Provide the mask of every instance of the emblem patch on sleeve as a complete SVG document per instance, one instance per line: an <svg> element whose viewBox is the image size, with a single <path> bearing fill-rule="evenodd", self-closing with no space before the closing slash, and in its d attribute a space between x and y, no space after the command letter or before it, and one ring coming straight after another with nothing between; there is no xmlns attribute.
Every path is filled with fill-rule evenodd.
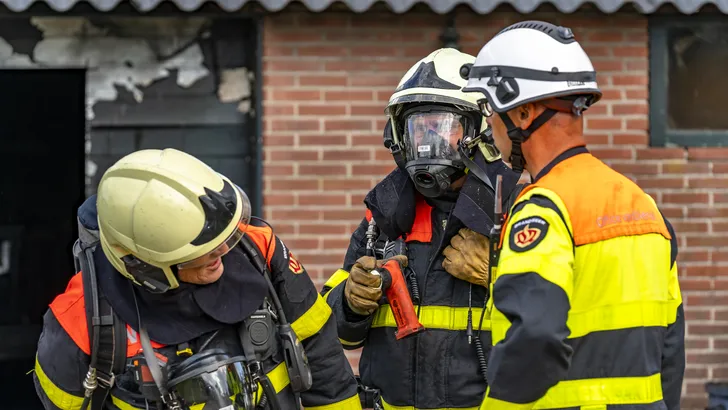
<svg viewBox="0 0 728 410"><path fill-rule="evenodd" d="M292 252L290 252L289 263L289 269L295 274L299 274L303 273L304 269L302 265L300 263L294 256Z"/></svg>
<svg viewBox="0 0 728 410"><path fill-rule="evenodd" d="M538 245L543 240L547 233L549 226L548 222L542 218L537 216L533 216L517 222L511 228L509 239L509 247L515 252L524 252L532 249Z"/></svg>

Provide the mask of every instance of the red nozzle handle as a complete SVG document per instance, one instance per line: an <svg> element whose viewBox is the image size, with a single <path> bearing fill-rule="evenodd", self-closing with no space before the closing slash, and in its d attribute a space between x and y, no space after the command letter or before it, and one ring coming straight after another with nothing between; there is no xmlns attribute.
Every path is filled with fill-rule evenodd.
<svg viewBox="0 0 728 410"><path fill-rule="evenodd" d="M406 337L425 330L424 326L418 320L399 262L395 260L388 260L379 271L382 276L383 286L397 325L397 329L395 332L396 339L399 340Z"/></svg>

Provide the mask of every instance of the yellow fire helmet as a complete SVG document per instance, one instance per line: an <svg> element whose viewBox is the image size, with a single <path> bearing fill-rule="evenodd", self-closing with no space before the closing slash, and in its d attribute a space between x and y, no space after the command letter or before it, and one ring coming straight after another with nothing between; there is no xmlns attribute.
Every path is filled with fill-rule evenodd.
<svg viewBox="0 0 728 410"><path fill-rule="evenodd" d="M209 260L205 257L212 252L227 251L237 244L247 229L252 214L249 199L242 189L195 157L174 149L157 150L150 149L137 151L122 158L105 172L99 184L97 195L97 206L100 241L106 257L121 274L153 293L162 293L179 286L176 274L178 269L198 267Z"/></svg>

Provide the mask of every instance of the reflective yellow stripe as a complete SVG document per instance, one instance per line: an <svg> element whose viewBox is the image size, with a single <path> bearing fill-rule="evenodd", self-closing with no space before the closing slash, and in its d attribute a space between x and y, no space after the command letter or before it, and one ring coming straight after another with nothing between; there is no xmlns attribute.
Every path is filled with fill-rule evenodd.
<svg viewBox="0 0 728 410"><path fill-rule="evenodd" d="M349 272L343 269L339 269L334 272L324 285L324 287L334 288L344 281L349 277Z"/></svg>
<svg viewBox="0 0 728 410"><path fill-rule="evenodd" d="M457 330L465 330L467 326L468 307L430 306L422 306L419 313L419 319L421 324L426 328L434 329ZM390 306L385 304L380 306L375 313L371 327L396 327L396 323L392 312ZM472 308L472 315L473 325L476 330L479 323L480 317L485 311L481 308ZM483 325L482 330L490 330L490 319L486 316L483 321ZM416 304L414 309L417 310Z"/></svg>
<svg viewBox="0 0 728 410"><path fill-rule="evenodd" d="M412 406L397 406L386 403L382 398L382 403L385 410L420 410ZM478 410L478 407L470 407L452 408L451 407L445 408L429 408L428 406L427 410Z"/></svg>
<svg viewBox="0 0 728 410"><path fill-rule="evenodd" d="M280 393L285 387L289 385L290 381L284 361L278 365L272 370L266 374L272 385L276 393ZM258 382L258 392L263 392L262 386ZM256 399L256 405L259 400L261 395L260 393L257 401Z"/></svg>
<svg viewBox="0 0 728 410"><path fill-rule="evenodd" d="M44 372L40 365L36 355L35 368L35 373L41 388L49 399L54 405L62 410L75 410L80 409L83 402L83 397L73 395L64 391L53 383Z"/></svg>
<svg viewBox="0 0 728 410"><path fill-rule="evenodd" d="M362 409L360 400L358 394L347 399L334 403L326 405L320 406L310 407L306 407L306 410L360 410Z"/></svg>
<svg viewBox="0 0 728 410"><path fill-rule="evenodd" d="M596 410L602 406L611 405L648 404L663 400L660 373L651 376L640 377L605 378L565 381L561 382L550 389L544 397L535 403L523 404L509 403L486 396L481 406L482 410L514 410L537 409L552 409L578 407L583 409Z"/></svg>
<svg viewBox="0 0 728 410"><path fill-rule="evenodd" d="M622 303L610 306L601 306L587 311L577 312L570 310L567 325L571 331L569 338L576 338L584 336L592 332L632 328L637 327L650 327L659 326L664 327L675 320L670 320L670 316L674 317L678 304L674 301L638 301L630 303Z"/></svg>
<svg viewBox="0 0 728 410"><path fill-rule="evenodd" d="M300 317L290 325L300 341L302 341L318 333L328 320L332 312L330 307L326 302L321 295L317 294L317 298L315 303Z"/></svg>
<svg viewBox="0 0 728 410"><path fill-rule="evenodd" d="M357 342L353 342L347 341L343 339L339 338L339 340L342 345L349 346L356 346L364 342L364 340L359 341Z"/></svg>
<svg viewBox="0 0 728 410"><path fill-rule="evenodd" d="M145 409L135 407L112 395L111 397L112 403L113 404L121 410L143 410ZM194 407L196 406L192 406L191 410L195 410Z"/></svg>

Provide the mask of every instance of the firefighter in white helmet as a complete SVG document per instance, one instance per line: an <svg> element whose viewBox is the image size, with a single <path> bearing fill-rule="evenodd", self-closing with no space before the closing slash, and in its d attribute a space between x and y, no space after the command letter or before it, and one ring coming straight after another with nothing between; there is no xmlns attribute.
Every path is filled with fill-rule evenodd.
<svg viewBox="0 0 728 410"><path fill-rule="evenodd" d="M437 50L415 63L402 78L386 109L389 120L384 135L384 144L391 152L397 168L375 186L365 198L366 216L353 234L343 265L326 283L323 292L336 315L340 340L346 349L364 347L359 368L363 385L377 391L384 409L457 409L477 406L486 388L483 371L489 342L489 324L484 309L488 279L488 254L473 253L489 240L478 231L487 233L493 220L494 196L491 186L496 174L508 174L507 192L512 191L519 177L500 160L500 155L490 143L486 121L476 105L483 95L461 92L467 81L460 76L461 65L475 62L475 57L449 48ZM400 340L395 337L397 329L390 306L395 301L386 301L379 277L369 272L391 257L402 263L412 300L425 331ZM376 257L367 255L367 230L373 220L379 233L374 242ZM484 180L466 181L475 172ZM464 250L469 256L464 259L454 248ZM484 347L479 358L477 346Z"/></svg>
<svg viewBox="0 0 728 410"><path fill-rule="evenodd" d="M491 127L497 147L511 160L514 170L526 169L535 180L519 194L505 224L492 289L492 347L487 370L488 390L480 409L540 409L679 409L684 367L684 316L677 272L677 237L651 197L628 179L607 166L588 152L583 135L583 112L601 97L592 63L569 29L537 20L510 25L484 45L472 66L463 67L469 79L465 91L480 96L479 104Z"/></svg>

